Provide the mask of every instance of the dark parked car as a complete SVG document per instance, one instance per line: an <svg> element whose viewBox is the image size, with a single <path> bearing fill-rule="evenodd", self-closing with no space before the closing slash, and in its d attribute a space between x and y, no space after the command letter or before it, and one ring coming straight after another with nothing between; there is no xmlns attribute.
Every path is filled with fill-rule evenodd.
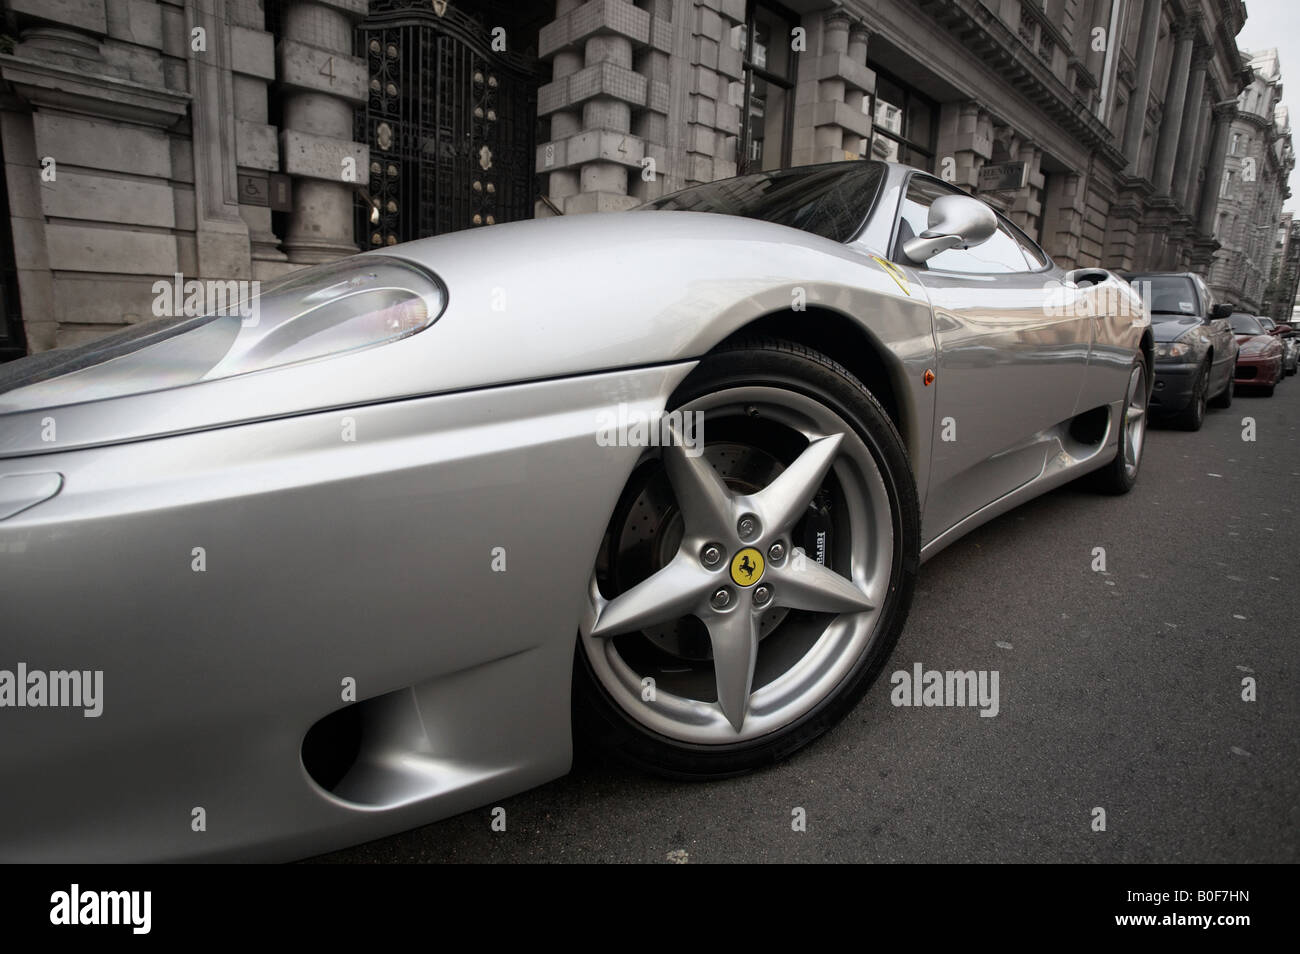
<svg viewBox="0 0 1300 954"><path fill-rule="evenodd" d="M1224 408L1231 404L1234 390L1234 372L1238 347L1227 318L1232 312L1232 305L1217 302L1201 276L1191 273L1134 273L1125 276L1150 305L1155 346L1155 383L1150 405L1153 417L1167 419L1189 430L1197 430L1202 426L1208 402Z"/></svg>
<svg viewBox="0 0 1300 954"><path fill-rule="evenodd" d="M1235 378L1238 385L1260 388L1265 395L1271 395L1283 376L1283 347L1280 339L1269 333L1255 316L1243 313L1233 313L1229 320L1240 347Z"/></svg>

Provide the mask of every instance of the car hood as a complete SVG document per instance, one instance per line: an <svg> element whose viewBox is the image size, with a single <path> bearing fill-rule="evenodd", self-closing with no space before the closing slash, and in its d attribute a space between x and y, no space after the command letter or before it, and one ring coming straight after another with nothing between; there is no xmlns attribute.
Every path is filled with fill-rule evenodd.
<svg viewBox="0 0 1300 954"><path fill-rule="evenodd" d="M1176 339L1201 323L1199 318L1192 316L1182 316L1156 314L1152 315L1152 332L1155 342L1169 342Z"/></svg>
<svg viewBox="0 0 1300 954"><path fill-rule="evenodd" d="M377 250L379 256L415 261L435 274L448 291L445 312L431 328L395 342L310 361L195 384L63 406L55 416L35 400L25 404L21 388L7 394L11 410L0 415L0 458L44 453L377 402L631 367L693 360L732 333L762 315L789 310L793 300L869 320L871 332L886 341L909 339L932 320L925 288L853 247L781 225L726 215L677 211L633 211L529 220L457 232ZM45 418L57 418L57 441L42 440Z"/></svg>
<svg viewBox="0 0 1300 954"><path fill-rule="evenodd" d="M1235 337L1240 347L1241 354L1268 354L1274 352L1280 353L1282 349L1277 339L1270 335L1237 334Z"/></svg>

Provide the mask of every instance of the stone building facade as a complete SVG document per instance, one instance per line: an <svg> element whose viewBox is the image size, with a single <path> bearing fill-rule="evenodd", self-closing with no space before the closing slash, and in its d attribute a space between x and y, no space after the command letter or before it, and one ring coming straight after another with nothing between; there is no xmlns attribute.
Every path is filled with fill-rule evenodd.
<svg viewBox="0 0 1300 954"><path fill-rule="evenodd" d="M1119 269L1207 269L1215 252L1219 192L1238 95L1254 78L1234 43L1247 11L1239 0L312 0L5 0L0 52L0 132L10 241L0 246L0 357L77 342L148 316L154 282L171 277L266 280L302 266L426 235L527 217L622 210L689 184L785 165L879 157L910 162L974 191L992 166L1020 177L979 194L1004 210L1067 268L1098 264Z"/></svg>
<svg viewBox="0 0 1300 954"><path fill-rule="evenodd" d="M1300 315L1297 315L1297 297L1300 292L1300 224L1291 212L1284 212L1278 227L1271 268L1271 279L1260 313L1279 321L1296 322Z"/></svg>
<svg viewBox="0 0 1300 954"><path fill-rule="evenodd" d="M1281 102L1282 77L1276 48L1247 57L1252 71L1252 81L1238 97L1219 189L1216 233L1222 248L1216 253L1209 278L1212 289L1224 300L1237 303L1240 310L1255 314L1261 313L1271 277L1276 235L1284 200L1289 197L1288 180L1295 163L1288 110Z"/></svg>

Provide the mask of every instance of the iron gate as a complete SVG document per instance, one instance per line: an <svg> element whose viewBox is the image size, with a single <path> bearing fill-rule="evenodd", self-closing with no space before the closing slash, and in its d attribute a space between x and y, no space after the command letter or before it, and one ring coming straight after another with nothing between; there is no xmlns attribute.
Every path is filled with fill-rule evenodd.
<svg viewBox="0 0 1300 954"><path fill-rule="evenodd" d="M532 217L536 190L534 167L537 79L536 61L529 56L492 49L492 23L507 22L508 16L493 17L489 3L476 3L472 13L452 4L417 0L371 0L369 17L358 27L359 53L368 63L369 99L358 115L358 141L370 145L369 200L358 205L357 240L363 250L462 229Z"/></svg>

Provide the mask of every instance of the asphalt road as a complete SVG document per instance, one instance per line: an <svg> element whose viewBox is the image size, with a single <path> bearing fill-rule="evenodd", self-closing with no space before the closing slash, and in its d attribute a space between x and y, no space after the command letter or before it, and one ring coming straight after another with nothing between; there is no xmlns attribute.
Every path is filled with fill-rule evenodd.
<svg viewBox="0 0 1300 954"><path fill-rule="evenodd" d="M651 779L581 752L571 775L498 804L506 809L506 832L492 831L490 807L324 857L329 862L553 861L1250 862L1300 861L1300 498L1300 377L1294 377L1268 399L1240 394L1230 410L1212 410L1201 433L1151 430L1138 486L1124 498L1099 497L1071 485L1032 502L970 534L924 566L909 621L883 676L844 723L784 763L744 778L703 785ZM987 719L974 708L910 708L891 705L889 675L919 662L927 669L998 670L1001 711ZM1257 680L1257 702L1242 701L1245 677ZM791 830L795 807L806 813L806 831ZM1243 440L1243 418L1255 419L1255 441ZM1095 547L1105 548L1106 572L1094 571ZM1093 831L1096 807L1105 810L1105 831Z"/></svg>

